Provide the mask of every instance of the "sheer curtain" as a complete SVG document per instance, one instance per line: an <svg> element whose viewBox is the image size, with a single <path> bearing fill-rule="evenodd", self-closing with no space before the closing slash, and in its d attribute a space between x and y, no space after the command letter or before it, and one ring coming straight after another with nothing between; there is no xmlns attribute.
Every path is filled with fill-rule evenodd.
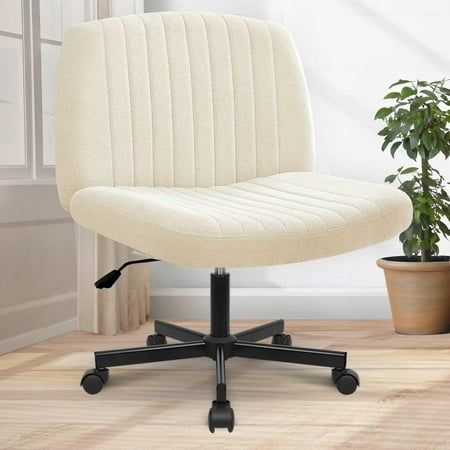
<svg viewBox="0 0 450 450"><path fill-rule="evenodd" d="M132 249L105 238L89 230L78 226L78 326L79 330L102 334L112 335L136 329L147 320L150 310L149 283L149 264L132 265L126 268L117 282L111 289L96 290L93 283L104 274L118 267L124 262L131 259L139 259L139 257Z"/></svg>

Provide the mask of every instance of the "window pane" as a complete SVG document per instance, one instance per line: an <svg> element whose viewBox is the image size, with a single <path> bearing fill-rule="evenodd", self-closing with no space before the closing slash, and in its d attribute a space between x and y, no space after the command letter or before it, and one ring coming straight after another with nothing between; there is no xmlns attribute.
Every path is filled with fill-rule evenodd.
<svg viewBox="0 0 450 450"><path fill-rule="evenodd" d="M41 38L61 41L63 36L64 31L72 26L87 20L92 20L91 13L91 8L89 8L89 2L85 2L78 0L46 0L40 2L40 18Z"/></svg>
<svg viewBox="0 0 450 450"><path fill-rule="evenodd" d="M42 84L42 101L43 141L43 159L44 165L54 165L54 100L58 59L60 47L56 45L42 44L41 49Z"/></svg>
<svg viewBox="0 0 450 450"><path fill-rule="evenodd" d="M90 13L89 8L86 7L86 2L82 2L79 0L63 0L62 5L62 25L63 31L77 24L93 19L93 17L90 17Z"/></svg>
<svg viewBox="0 0 450 450"><path fill-rule="evenodd" d="M42 160L44 166L54 166L54 99L56 83L57 69L57 65L60 47L56 42L42 41L41 46L42 108ZM40 2L40 16L41 38L44 40L61 41L65 29L82 22L93 19L94 3L77 0L46 0Z"/></svg>
<svg viewBox="0 0 450 450"><path fill-rule="evenodd" d="M23 91L22 40L3 36L0 35L0 147L0 165L25 165L26 161L25 151L24 124Z"/></svg>
<svg viewBox="0 0 450 450"><path fill-rule="evenodd" d="M46 0L40 2L40 26L41 38L55 40L62 40L62 30L61 7L61 0Z"/></svg>
<svg viewBox="0 0 450 450"><path fill-rule="evenodd" d="M0 25L0 30L12 33L22 34L21 9L21 0L1 0Z"/></svg>
<svg viewBox="0 0 450 450"><path fill-rule="evenodd" d="M138 14L142 13L144 8L143 5L143 0L112 0L112 10L114 16L120 16L134 14Z"/></svg>

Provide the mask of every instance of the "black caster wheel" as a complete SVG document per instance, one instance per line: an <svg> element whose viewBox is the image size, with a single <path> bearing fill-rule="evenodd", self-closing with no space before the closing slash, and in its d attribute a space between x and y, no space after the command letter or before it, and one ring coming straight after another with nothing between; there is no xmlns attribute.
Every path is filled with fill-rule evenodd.
<svg viewBox="0 0 450 450"><path fill-rule="evenodd" d="M147 338L146 345L149 346L156 345L167 344L166 336L159 334L156 333L156 334L149 335Z"/></svg>
<svg viewBox="0 0 450 450"><path fill-rule="evenodd" d="M209 411L208 420L208 424L210 432L213 433L215 432L215 428L227 428L230 433L234 430L234 412L230 405L230 401L222 402L213 401L212 406Z"/></svg>
<svg viewBox="0 0 450 450"><path fill-rule="evenodd" d="M356 391L360 383L358 374L354 370L350 369L336 369L336 368L332 370L332 379L337 388L339 392L345 395L349 395Z"/></svg>
<svg viewBox="0 0 450 450"><path fill-rule="evenodd" d="M282 334L277 334L273 336L272 340L272 344L284 345L288 345L286 346L292 345L292 340L291 336L287 334L281 333Z"/></svg>
<svg viewBox="0 0 450 450"><path fill-rule="evenodd" d="M109 371L106 367L102 369L92 369L88 370L84 373L82 378L80 384L87 393L93 395L99 393L102 389L104 385L108 382L109 376Z"/></svg>

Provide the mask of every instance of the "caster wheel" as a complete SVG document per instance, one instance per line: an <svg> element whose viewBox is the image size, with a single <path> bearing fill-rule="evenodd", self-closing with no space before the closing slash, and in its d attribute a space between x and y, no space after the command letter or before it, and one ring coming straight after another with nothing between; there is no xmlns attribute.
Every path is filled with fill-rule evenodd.
<svg viewBox="0 0 450 450"><path fill-rule="evenodd" d="M104 385L108 382L109 376L109 371L106 367L102 369L92 369L88 370L84 373L80 383L84 390L89 394L93 395L99 393L102 389Z"/></svg>
<svg viewBox="0 0 450 450"><path fill-rule="evenodd" d="M292 345L292 340L291 336L287 334L281 333L282 334L277 334L273 336L272 340L272 344L285 345Z"/></svg>
<svg viewBox="0 0 450 450"><path fill-rule="evenodd" d="M147 338L146 345L149 346L156 345L167 344L166 336L159 334L156 333L156 334L149 335Z"/></svg>
<svg viewBox="0 0 450 450"><path fill-rule="evenodd" d="M358 374L354 370L350 369L336 369L336 368L332 370L332 379L337 388L339 392L345 395L349 395L356 391L360 383Z"/></svg>
<svg viewBox="0 0 450 450"><path fill-rule="evenodd" d="M215 428L227 428L230 433L234 430L234 412L230 405L230 401L224 402L220 402L212 401L212 408L210 408L208 418L208 424L210 432L213 433L215 432Z"/></svg>

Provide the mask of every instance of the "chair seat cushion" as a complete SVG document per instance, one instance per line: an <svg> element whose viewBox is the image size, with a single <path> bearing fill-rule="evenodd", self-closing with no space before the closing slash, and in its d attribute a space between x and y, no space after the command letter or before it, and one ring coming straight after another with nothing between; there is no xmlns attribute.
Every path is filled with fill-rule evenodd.
<svg viewBox="0 0 450 450"><path fill-rule="evenodd" d="M293 172L280 174L229 185L204 188L126 187L88 187L76 192L71 199L70 212L77 223L109 238L163 260L187 266L225 267L256 266L291 263L339 254L367 246L392 237L405 229L411 223L412 211L411 202L403 192L389 186L344 179L307 172Z"/></svg>

